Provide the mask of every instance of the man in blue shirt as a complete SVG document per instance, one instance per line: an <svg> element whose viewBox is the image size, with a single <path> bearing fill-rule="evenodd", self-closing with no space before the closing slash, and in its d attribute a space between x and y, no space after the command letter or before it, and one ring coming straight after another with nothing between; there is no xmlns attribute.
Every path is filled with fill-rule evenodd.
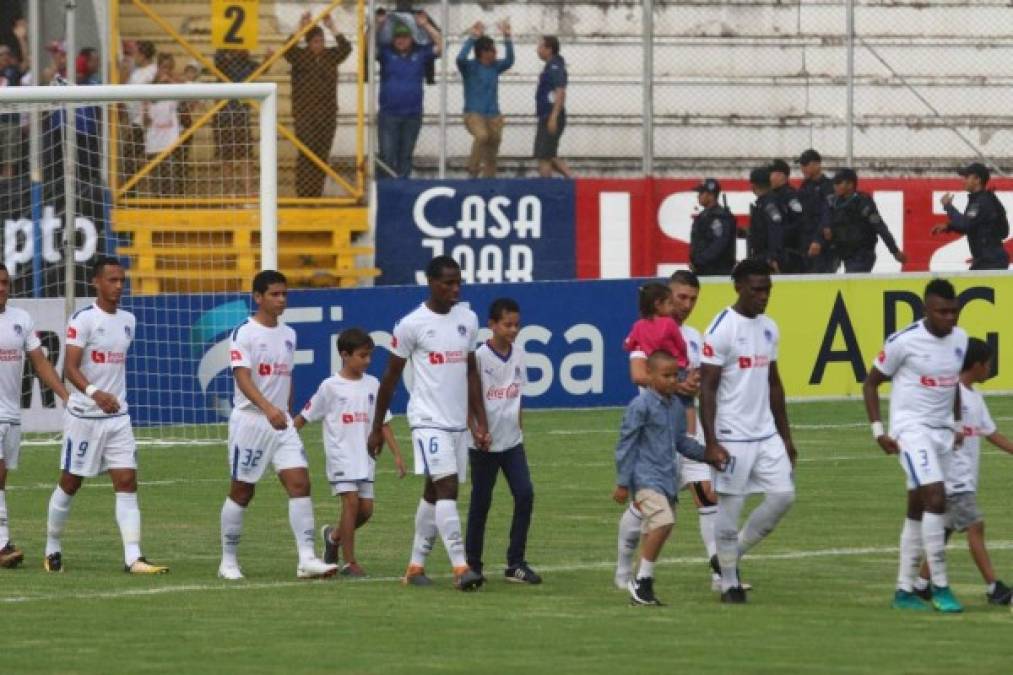
<svg viewBox="0 0 1013 675"><path fill-rule="evenodd" d="M564 59L560 54L560 43L556 36L546 35L540 39L537 49L537 53L540 59L545 62L545 67L540 75L536 92L536 113L538 120L534 149L534 155L538 162L538 172L543 177L551 177L555 170L567 178L573 177L571 172L565 161L558 156L558 145L566 123L565 103L567 82L568 78Z"/></svg>
<svg viewBox="0 0 1013 675"><path fill-rule="evenodd" d="M414 150L422 123L424 93L423 89L427 65L442 53L443 44L441 35L433 26L424 12L415 13L416 25L429 36L429 42L421 45L415 41L412 29L398 18L388 19L383 15L379 19L384 25L378 28L378 37L388 32L381 30L389 20L393 23L390 44L379 42L377 58L380 64L379 125L379 152L382 165L376 176L383 178L391 176L402 178L410 178Z"/></svg>
<svg viewBox="0 0 1013 675"><path fill-rule="evenodd" d="M464 87L464 124L473 138L473 144L467 167L470 177L494 177L504 121L498 105L498 89L499 75L510 68L515 61L509 21L503 21L498 25L505 41L506 57L498 60L494 41L484 34L484 25L480 22L475 23L457 58L457 66L462 75ZM475 59L468 59L468 53L474 49Z"/></svg>

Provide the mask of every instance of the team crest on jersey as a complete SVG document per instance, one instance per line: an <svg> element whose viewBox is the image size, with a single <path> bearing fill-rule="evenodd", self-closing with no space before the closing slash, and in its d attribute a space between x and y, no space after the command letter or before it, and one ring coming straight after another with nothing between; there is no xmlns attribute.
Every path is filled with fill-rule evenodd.
<svg viewBox="0 0 1013 675"><path fill-rule="evenodd" d="M294 343L290 340L285 340L285 346L287 350L287 351L292 352L294 351Z"/></svg>
<svg viewBox="0 0 1013 675"><path fill-rule="evenodd" d="M521 370L519 366L515 366L515 378L520 378L521 376Z"/></svg>
<svg viewBox="0 0 1013 675"><path fill-rule="evenodd" d="M124 331L125 335L128 339L132 339L132 332L130 328L130 327L125 325L124 327Z"/></svg>
<svg viewBox="0 0 1013 675"><path fill-rule="evenodd" d="M434 329L428 329L425 334L426 337L435 337L436 335L436 330Z"/></svg>
<svg viewBox="0 0 1013 675"><path fill-rule="evenodd" d="M375 395L371 393L368 396L368 402L370 406L373 406L375 402Z"/></svg>
<svg viewBox="0 0 1013 675"><path fill-rule="evenodd" d="M467 328L462 324L458 324L457 329L458 333L462 336L465 336L467 332Z"/></svg>
<svg viewBox="0 0 1013 675"><path fill-rule="evenodd" d="M773 342L773 332L768 329L764 329L764 335L765 339L769 342Z"/></svg>
<svg viewBox="0 0 1013 675"><path fill-rule="evenodd" d="M14 324L13 326L13 330L15 334L19 337L23 337L23 329L21 325L19 324Z"/></svg>
<svg viewBox="0 0 1013 675"><path fill-rule="evenodd" d="M964 357L964 352L960 347L956 347L955 350L955 354L958 360L963 361Z"/></svg>

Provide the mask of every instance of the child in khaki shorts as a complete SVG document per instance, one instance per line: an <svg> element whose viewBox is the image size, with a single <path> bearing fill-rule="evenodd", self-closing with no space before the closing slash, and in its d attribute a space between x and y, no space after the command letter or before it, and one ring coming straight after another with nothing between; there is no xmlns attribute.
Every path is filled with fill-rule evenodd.
<svg viewBox="0 0 1013 675"><path fill-rule="evenodd" d="M643 515L641 557L636 578L628 583L632 603L643 605L661 605L653 590L653 568L675 523L673 508L679 485L676 452L698 461L705 461L721 469L728 457L721 448L708 452L694 439L686 436L685 410L675 393L678 382L679 363L668 352L657 351L647 358L648 386L625 409L616 450L617 486L612 496L619 504L625 504L630 495Z"/></svg>

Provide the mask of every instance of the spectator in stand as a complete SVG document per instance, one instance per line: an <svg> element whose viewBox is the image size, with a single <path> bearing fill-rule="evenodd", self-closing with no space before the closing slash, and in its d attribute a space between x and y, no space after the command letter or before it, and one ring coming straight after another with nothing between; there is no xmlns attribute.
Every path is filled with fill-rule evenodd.
<svg viewBox="0 0 1013 675"><path fill-rule="evenodd" d="M336 131L338 110L336 100L337 68L351 53L351 44L338 32L331 16L326 16L322 21L336 39L336 46L327 48L323 30L315 25L305 33L306 47L294 46L284 54L291 66L292 108L296 136L321 162L328 163ZM303 151L297 157L296 176L296 189L298 197L320 197L323 193L325 174ZM311 14L305 11L300 20L300 29L306 28L311 22Z"/></svg>
<svg viewBox="0 0 1013 675"><path fill-rule="evenodd" d="M20 116L17 112L0 113L0 178L12 178L16 173L21 157L21 131ZM15 61L11 49L6 45L0 45L0 88L19 86L22 80L22 71Z"/></svg>
<svg viewBox="0 0 1013 675"><path fill-rule="evenodd" d="M143 103L145 126L144 151L148 162L155 160L158 155L167 149L175 147L170 153L153 167L150 174L150 192L152 196L174 196L180 193L183 174L182 149L176 144L181 132L179 113L179 106L177 101L162 100ZM161 54L158 58L155 84L169 84L177 82L174 57L170 54Z"/></svg>
<svg viewBox="0 0 1013 675"><path fill-rule="evenodd" d="M1010 260L1004 245L1005 239L1009 237L1009 224L1005 208L993 191L986 189L990 178L990 171L985 165L975 162L958 172L964 179L968 197L967 207L962 215L952 204L953 194L948 192L942 196L941 203L949 219L948 223L934 226L931 231L933 235L954 232L966 235L972 258L971 270L1007 270Z"/></svg>
<svg viewBox="0 0 1013 675"><path fill-rule="evenodd" d="M85 183L99 186L103 180L102 174L101 111L100 106L83 106L77 108L75 117L78 164L78 178ZM80 50L75 60L75 77L78 84L86 86L101 85L101 59L96 48L86 47Z"/></svg>
<svg viewBox="0 0 1013 675"><path fill-rule="evenodd" d="M464 91L464 124L474 139L467 169L471 177L495 178L497 160L504 122L498 103L499 75L509 69L514 63L514 52L509 21L504 20L498 24L505 44L506 58L497 60L496 46L492 38L487 36L482 22L476 22L472 27L470 36L463 44L456 62L463 79ZM475 58L469 60L468 55L473 49Z"/></svg>
<svg viewBox="0 0 1013 675"><path fill-rule="evenodd" d="M539 78L536 94L536 114L538 119L534 150L534 155L538 162L538 174L543 177L551 177L554 170L567 178L573 178L572 173L564 160L558 154L559 141L565 128L566 120L565 101L568 78L565 62L560 53L560 42L556 36L546 35L540 39L537 49L538 57L546 64Z"/></svg>
<svg viewBox="0 0 1013 675"><path fill-rule="evenodd" d="M143 102L130 102L125 105L127 124L121 143L122 168L119 180L124 183L137 173L144 164L145 144L145 128ZM150 84L154 82L158 71L156 60L157 54L154 44L149 41L127 42L124 50L127 56L122 72L126 74L125 84Z"/></svg>
<svg viewBox="0 0 1013 675"><path fill-rule="evenodd" d="M63 40L49 42L46 46L46 50L50 55L51 61L51 65L41 71L42 76L38 84L40 85L65 84L63 80L66 74L67 60L66 46Z"/></svg>
<svg viewBox="0 0 1013 675"><path fill-rule="evenodd" d="M101 60L98 52L95 48L85 47L79 51L75 64L76 69L75 74L77 83L83 85L97 85L101 84Z"/></svg>
<svg viewBox="0 0 1013 675"><path fill-rule="evenodd" d="M407 178L411 176L413 156L423 118L424 84L427 66L442 54L443 45L442 36L435 30L424 11L414 14L414 21L427 35L430 41L426 44L416 44L412 29L397 18L380 17L379 21L386 27L387 20L395 23L391 31L392 41L389 45L378 43L378 60L380 64L379 122L379 148L380 160L396 177ZM387 177L390 173L382 168L377 173L377 177Z"/></svg>
<svg viewBox="0 0 1013 675"><path fill-rule="evenodd" d="M252 137L250 130L250 109L248 104L239 100L231 99L214 118L213 129L216 147L216 156L222 162L223 176L223 194L253 195ZM217 50L214 58L215 66L232 82L246 82L261 65L253 60L247 50L237 49Z"/></svg>

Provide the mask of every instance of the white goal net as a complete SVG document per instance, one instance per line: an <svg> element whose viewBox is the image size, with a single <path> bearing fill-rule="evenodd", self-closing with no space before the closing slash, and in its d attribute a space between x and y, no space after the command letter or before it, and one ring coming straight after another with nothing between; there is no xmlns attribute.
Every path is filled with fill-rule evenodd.
<svg viewBox="0 0 1013 675"><path fill-rule="evenodd" d="M118 258L127 270L127 286L120 306L137 316L137 331L127 359L129 408L139 443L219 442L227 436L224 424L231 404L232 384L228 371L229 331L250 313L250 280L259 269L277 267L276 85L272 84L166 84L156 85L13 87L0 92L0 208L4 225L3 260L12 279L10 303L31 312L49 359L62 371L64 332L69 314L91 302L90 268L98 255ZM51 439L62 423L62 408L26 365L22 391L24 429Z"/></svg>

